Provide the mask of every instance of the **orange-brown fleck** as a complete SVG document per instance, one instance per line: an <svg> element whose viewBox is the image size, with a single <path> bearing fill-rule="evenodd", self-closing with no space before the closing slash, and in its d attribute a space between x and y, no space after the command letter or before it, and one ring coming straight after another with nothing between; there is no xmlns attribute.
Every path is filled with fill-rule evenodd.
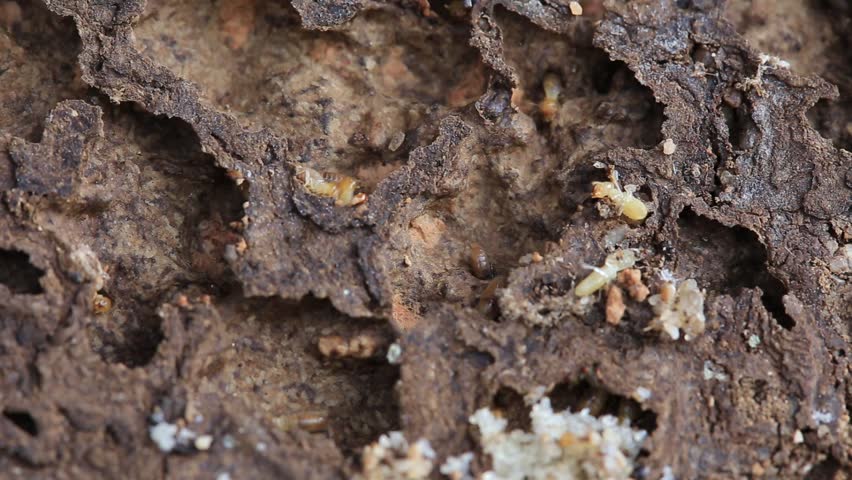
<svg viewBox="0 0 852 480"><path fill-rule="evenodd" d="M619 287L613 285L608 290L606 306L606 321L612 325L619 325L626 309L626 307L624 303L622 291Z"/></svg>
<svg viewBox="0 0 852 480"><path fill-rule="evenodd" d="M626 289L630 297L635 300L641 302L645 301L650 293L649 288L642 282L641 273L638 269L631 269L633 268L620 271L617 277L618 283Z"/></svg>

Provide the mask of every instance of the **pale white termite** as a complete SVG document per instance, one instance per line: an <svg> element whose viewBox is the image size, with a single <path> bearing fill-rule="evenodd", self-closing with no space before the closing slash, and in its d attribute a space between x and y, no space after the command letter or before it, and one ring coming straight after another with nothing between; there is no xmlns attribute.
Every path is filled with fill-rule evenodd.
<svg viewBox="0 0 852 480"><path fill-rule="evenodd" d="M592 294L603 287L616 278L619 271L632 267L637 260L634 250L630 249L619 250L607 256L604 263L601 267L590 267L593 271L581 281L576 287L574 291L575 295L579 297L584 297Z"/></svg>

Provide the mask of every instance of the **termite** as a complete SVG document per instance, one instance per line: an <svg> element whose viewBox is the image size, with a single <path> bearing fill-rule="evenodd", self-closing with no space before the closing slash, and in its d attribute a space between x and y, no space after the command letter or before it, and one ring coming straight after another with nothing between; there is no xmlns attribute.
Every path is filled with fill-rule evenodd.
<svg viewBox="0 0 852 480"><path fill-rule="evenodd" d="M299 165L296 168L296 179L302 182L307 190L316 195L334 198L336 206L355 206L367 201L367 196L363 193L355 193L358 188L357 181L353 178L342 174L329 172L323 173L309 167Z"/></svg>
<svg viewBox="0 0 852 480"><path fill-rule="evenodd" d="M471 245L470 250L469 262L473 273L478 279L488 279L492 277L494 273L494 268L483 248L479 244L475 243Z"/></svg>
<svg viewBox="0 0 852 480"><path fill-rule="evenodd" d="M626 185L622 190L618 180L618 172L612 169L610 173L610 181L604 182L593 182L593 191L591 196L596 199L605 198L615 205L620 213L632 220L642 220L647 217L648 211L647 206L639 199L633 195L636 189L636 185Z"/></svg>
<svg viewBox="0 0 852 480"><path fill-rule="evenodd" d="M498 276L489 282L481 294L476 309L487 316L493 307L497 289L503 285L505 281L505 276Z"/></svg>
<svg viewBox="0 0 852 480"><path fill-rule="evenodd" d="M108 297L97 292L93 298L92 305L92 312L98 315L109 312L112 308L113 304L112 300Z"/></svg>
<svg viewBox="0 0 852 480"><path fill-rule="evenodd" d="M558 110L559 106L558 100L561 92L561 85L559 77L555 74L549 73L544 76L542 87L544 91L544 97L539 104L539 109L544 119L549 122L553 120Z"/></svg>
<svg viewBox="0 0 852 480"><path fill-rule="evenodd" d="M575 295L579 297L587 296L592 294L603 287L616 278L619 271L632 267L637 260L634 251L630 249L626 249L617 251L606 257L604 264L600 267L589 266L593 271L578 284L574 291Z"/></svg>
<svg viewBox="0 0 852 480"><path fill-rule="evenodd" d="M286 416L284 422L289 428L297 428L312 433L317 433L326 431L328 427L328 411L317 409L315 410L308 410L291 414Z"/></svg>

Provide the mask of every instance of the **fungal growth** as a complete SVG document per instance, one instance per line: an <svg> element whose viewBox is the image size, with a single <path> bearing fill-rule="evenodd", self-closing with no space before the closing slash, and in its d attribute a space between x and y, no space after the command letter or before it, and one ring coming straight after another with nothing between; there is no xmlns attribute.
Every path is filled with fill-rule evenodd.
<svg viewBox="0 0 852 480"><path fill-rule="evenodd" d="M308 191L315 195L334 198L336 206L355 206L365 202L368 199L366 193L355 193L358 189L358 183L354 178L337 173L328 172L322 173L312 168L300 165L296 167L296 179L301 182Z"/></svg>
<svg viewBox="0 0 852 480"><path fill-rule="evenodd" d="M674 340L678 340L682 329L684 340L689 341L703 333L705 329L704 294L698 287L695 279L686 279L676 289L673 281L664 282L659 293L652 296L648 300L655 313L655 317L645 330L657 330Z"/></svg>
<svg viewBox="0 0 852 480"><path fill-rule="evenodd" d="M593 271L577 285L574 291L575 295L579 297L584 297L593 294L616 278L617 274L621 271L632 267L637 260L634 250L630 249L619 250L607 256L604 263L601 267L587 266Z"/></svg>
<svg viewBox="0 0 852 480"><path fill-rule="evenodd" d="M593 187L592 198L601 199L605 199L615 207L618 213L634 221L640 221L646 218L648 214L647 206L633 194L637 188L635 185L625 185L623 189L620 185L618 173L615 169L610 169L610 181L602 182L593 182Z"/></svg>

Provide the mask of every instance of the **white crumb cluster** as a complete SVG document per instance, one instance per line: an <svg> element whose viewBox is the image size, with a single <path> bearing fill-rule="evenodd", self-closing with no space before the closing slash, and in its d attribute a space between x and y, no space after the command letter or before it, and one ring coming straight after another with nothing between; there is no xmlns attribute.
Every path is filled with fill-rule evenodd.
<svg viewBox="0 0 852 480"><path fill-rule="evenodd" d="M777 68L782 68L789 69L791 65L788 61L783 60L776 56L773 56L768 54L762 53L759 57L761 66L767 66Z"/></svg>
<svg viewBox="0 0 852 480"><path fill-rule="evenodd" d="M703 333L705 329L704 296L694 279L687 279L675 287L673 283L669 282L663 284L659 293L652 296L648 300L654 311L655 317L646 329L659 331L674 340L680 339L682 330L684 340L689 341Z"/></svg>
<svg viewBox="0 0 852 480"><path fill-rule="evenodd" d="M531 409L532 432L517 430L506 432L507 420L498 417L488 408L480 409L470 418L470 422L478 426L481 434L481 442L484 452L490 455L492 460L492 469L481 476L482 480L547 480L556 478L568 480L575 479L628 479L634 469L634 461L647 434L644 430L632 429L627 421L621 421L610 415L595 417L586 409L574 414L569 411L553 412L549 398L544 397Z"/></svg>
<svg viewBox="0 0 852 480"><path fill-rule="evenodd" d="M474 457L473 452L467 452L458 456L451 456L446 459L445 463L441 465L439 472L452 480L472 480L473 478L470 473L470 465Z"/></svg>
<svg viewBox="0 0 852 480"><path fill-rule="evenodd" d="M395 365L400 363L402 354L402 349L398 342L393 342L389 347L386 356L387 361L391 364Z"/></svg>
<svg viewBox="0 0 852 480"><path fill-rule="evenodd" d="M96 290L102 290L105 281L110 277L103 268L96 255L88 245L81 245L72 252L69 256L71 264L71 272L77 281L82 282L92 282Z"/></svg>
<svg viewBox="0 0 852 480"><path fill-rule="evenodd" d="M177 448L186 449L193 447L197 450L207 450L212 446L214 438L210 435L200 435L188 428L167 422L161 411L156 411L151 417L153 424L149 428L149 436L162 452L168 453Z"/></svg>
<svg viewBox="0 0 852 480"><path fill-rule="evenodd" d="M789 62L768 54L760 54L759 58L760 62L756 73L754 77L747 78L737 85L737 86L746 90L754 88L761 96L763 92L762 88L763 76L768 69L789 69L791 66Z"/></svg>
<svg viewBox="0 0 852 480"><path fill-rule="evenodd" d="M832 412L815 410L812 413L812 419L818 424L828 424L834 421L834 416L830 413Z"/></svg>
<svg viewBox="0 0 852 480"><path fill-rule="evenodd" d="M365 447L362 456L362 473L353 477L357 480L415 480L427 478L432 470L435 453L428 441L422 438L411 444L407 441L402 432L394 431L383 435L375 442Z"/></svg>
<svg viewBox="0 0 852 480"><path fill-rule="evenodd" d="M652 392L647 388L641 386L636 388L633 394L633 398L640 403L645 401L651 398Z"/></svg>
<svg viewBox="0 0 852 480"><path fill-rule="evenodd" d="M756 349L760 344L761 340L759 336L755 334L753 334L748 337L747 342L748 346L752 349Z"/></svg>
<svg viewBox="0 0 852 480"><path fill-rule="evenodd" d="M703 367L703 375L705 380L716 380L722 382L728 381L729 377L722 367L709 360L705 360Z"/></svg>

